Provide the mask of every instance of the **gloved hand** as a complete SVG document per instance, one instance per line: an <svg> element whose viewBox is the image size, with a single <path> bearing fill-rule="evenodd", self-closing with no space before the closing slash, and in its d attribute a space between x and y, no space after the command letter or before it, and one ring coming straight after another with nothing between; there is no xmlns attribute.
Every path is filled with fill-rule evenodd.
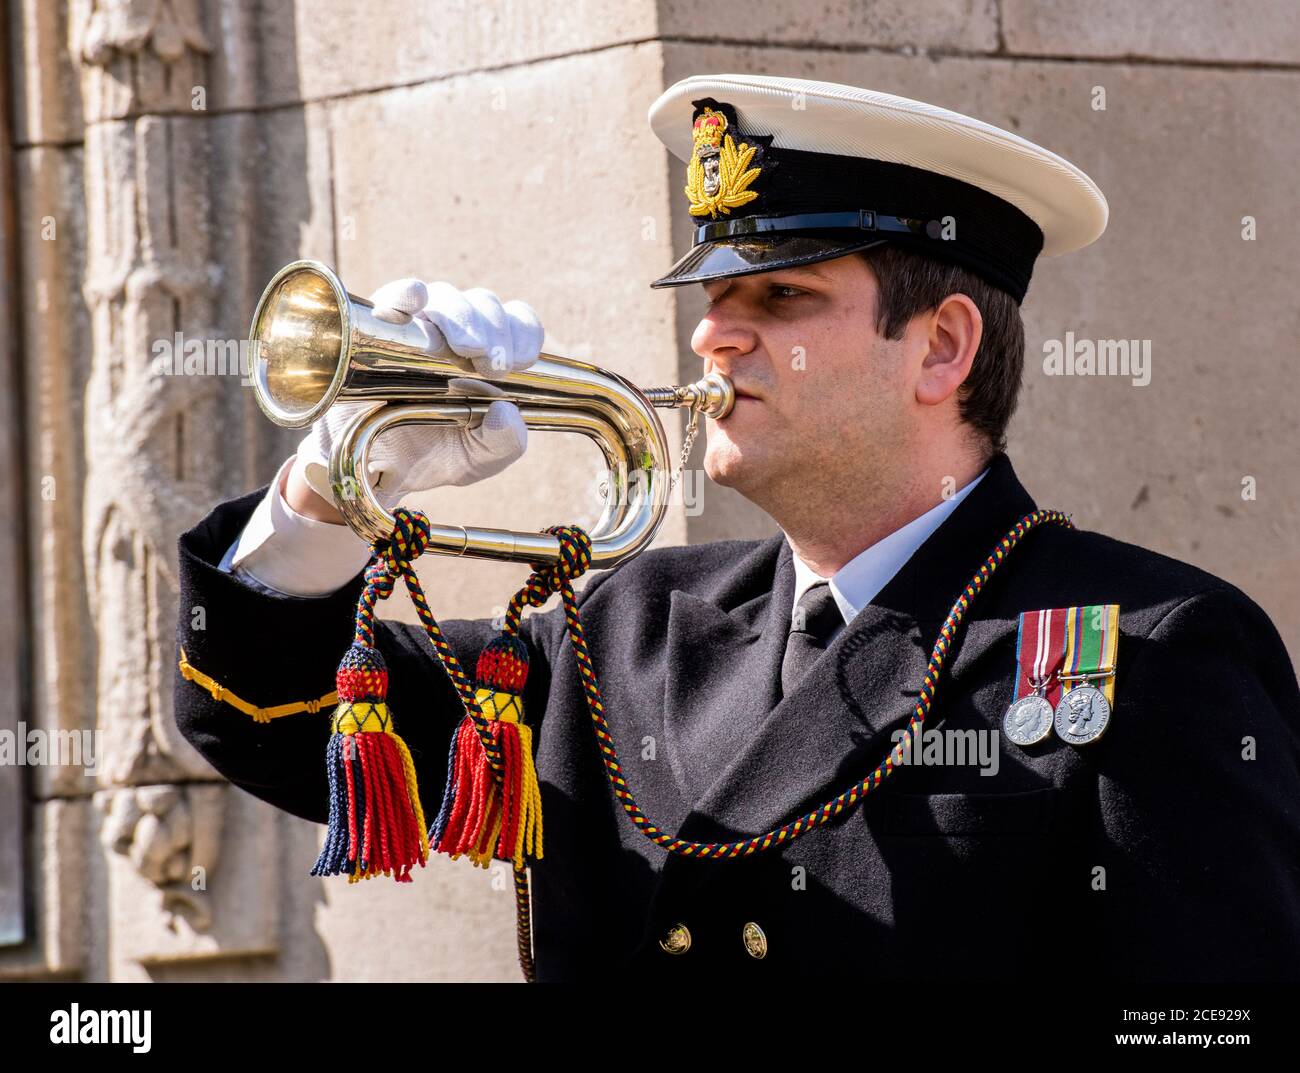
<svg viewBox="0 0 1300 1073"><path fill-rule="evenodd" d="M526 451L527 428L517 406L506 400L492 402L478 427L406 425L384 431L372 445L367 469L378 500L390 511L408 493L446 485L463 486L497 474ZM471 360L477 373L496 378L531 365L540 353L544 331L533 308L519 300L502 303L493 292L478 288L462 291L445 282L424 283L411 278L386 283L370 297L377 317L401 325L415 318L425 320L435 341L440 333L454 353ZM372 404L365 402L345 402L332 405L300 443L294 465L307 484L327 501L332 501L327 464L334 441L359 412ZM469 394L504 394L500 389L478 380L465 378L449 380L449 388Z"/></svg>

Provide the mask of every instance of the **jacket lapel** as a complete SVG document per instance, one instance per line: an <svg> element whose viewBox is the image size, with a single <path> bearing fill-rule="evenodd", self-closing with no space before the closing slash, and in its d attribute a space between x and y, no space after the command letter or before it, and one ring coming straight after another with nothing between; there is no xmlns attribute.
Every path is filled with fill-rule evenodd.
<svg viewBox="0 0 1300 1073"><path fill-rule="evenodd" d="M784 638L782 616L788 619L794 588L792 553L782 533L760 542L724 583L720 594L709 599L681 590L672 590L666 633L667 669L664 700L665 746L672 772L685 801L691 805L720 777L738 746L753 737L776 703Z"/></svg>
<svg viewBox="0 0 1300 1073"><path fill-rule="evenodd" d="M990 472L866 607L845 627L791 695L777 701L780 666L793 598L792 553L782 534L760 546L772 559L770 591L728 610L675 591L668 631L669 659L665 717L672 765L692 809L678 833L696 841L726 841L758 834L799 817L861 779L883 760L893 744L891 732L906 727L940 625L963 587L1000 538L1020 517L1036 508L1005 455L1000 453L990 462Z"/></svg>

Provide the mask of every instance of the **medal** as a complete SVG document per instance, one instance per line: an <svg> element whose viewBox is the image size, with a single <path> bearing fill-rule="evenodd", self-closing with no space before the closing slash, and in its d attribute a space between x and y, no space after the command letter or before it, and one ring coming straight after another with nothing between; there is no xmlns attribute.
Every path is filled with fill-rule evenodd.
<svg viewBox="0 0 1300 1073"><path fill-rule="evenodd" d="M1109 723L1114 697L1114 673L1118 634L1118 605L1110 604L1024 611L1019 616L1012 700L1003 717L1003 734L1021 748L1038 744L1050 737L1053 729L1061 740L1078 746L1097 741Z"/></svg>
<svg viewBox="0 0 1300 1073"><path fill-rule="evenodd" d="M1005 712L1003 724L1004 732L1009 739L1022 747L1037 744L1049 736L1053 723L1053 707L1042 694L1050 679L1045 677L1036 679L1032 683L1033 692L1013 702Z"/></svg>
<svg viewBox="0 0 1300 1073"><path fill-rule="evenodd" d="M1060 686L1055 677L1064 657L1066 612L1061 609L1043 609L1023 612L1019 615L1016 654L1016 671L1013 682L1012 700L1003 717L1003 732L1009 740L1022 747L1034 745L1050 737L1055 700L1059 698Z"/></svg>
<svg viewBox="0 0 1300 1073"><path fill-rule="evenodd" d="M1056 706L1053 721L1057 735L1064 741L1076 745L1090 744L1100 738L1110 721L1118 631L1118 605L1085 605L1070 609L1066 616L1066 642L1063 666L1057 676L1063 687L1061 699Z"/></svg>
<svg viewBox="0 0 1300 1073"><path fill-rule="evenodd" d="M1027 746L1037 744L1048 737L1053 724L1053 710L1049 702L1041 695L1033 694L1014 702L1008 709L1004 717L1004 731L1009 739L1018 745Z"/></svg>
<svg viewBox="0 0 1300 1073"><path fill-rule="evenodd" d="M1099 738L1109 723L1111 709L1104 692L1090 684L1079 684L1064 694L1054 713L1054 723L1057 734L1062 740L1078 745L1091 743Z"/></svg>

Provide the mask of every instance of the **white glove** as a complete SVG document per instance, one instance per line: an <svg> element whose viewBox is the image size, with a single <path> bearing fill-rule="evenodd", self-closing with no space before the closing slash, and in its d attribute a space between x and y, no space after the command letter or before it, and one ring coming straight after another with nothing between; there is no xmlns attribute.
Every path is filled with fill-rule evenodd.
<svg viewBox="0 0 1300 1073"><path fill-rule="evenodd" d="M406 425L386 430L372 444L367 469L378 500L390 511L408 493L445 485L464 486L497 474L522 455L527 447L527 428L517 406L507 400L492 402L477 429L458 426ZM462 291L445 282L424 283L413 278L386 283L371 296L376 316L398 325L424 319L435 349L441 338L457 354L470 360L480 376L498 377L533 364L540 353L544 331L533 308L519 300L502 303L493 292L480 288ZM349 402L331 406L300 443L294 465L308 485L326 500L332 501L327 465L334 441L359 412L373 403ZM450 379L448 388L470 394L504 394L499 387L469 378Z"/></svg>

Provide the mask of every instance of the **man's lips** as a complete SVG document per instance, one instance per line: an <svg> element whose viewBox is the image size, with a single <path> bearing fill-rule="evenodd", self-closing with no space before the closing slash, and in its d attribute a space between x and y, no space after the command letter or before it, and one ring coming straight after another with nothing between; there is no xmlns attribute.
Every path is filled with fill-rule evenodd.
<svg viewBox="0 0 1300 1073"><path fill-rule="evenodd" d="M733 414L737 412L742 402L759 402L763 401L760 396L755 395L735 385L735 401L730 412L724 417L717 419L724 422Z"/></svg>
<svg viewBox="0 0 1300 1073"><path fill-rule="evenodd" d="M730 374L725 374L731 382L731 384L737 403L741 400L760 401L764 401L764 396L747 386L747 384L736 381Z"/></svg>

